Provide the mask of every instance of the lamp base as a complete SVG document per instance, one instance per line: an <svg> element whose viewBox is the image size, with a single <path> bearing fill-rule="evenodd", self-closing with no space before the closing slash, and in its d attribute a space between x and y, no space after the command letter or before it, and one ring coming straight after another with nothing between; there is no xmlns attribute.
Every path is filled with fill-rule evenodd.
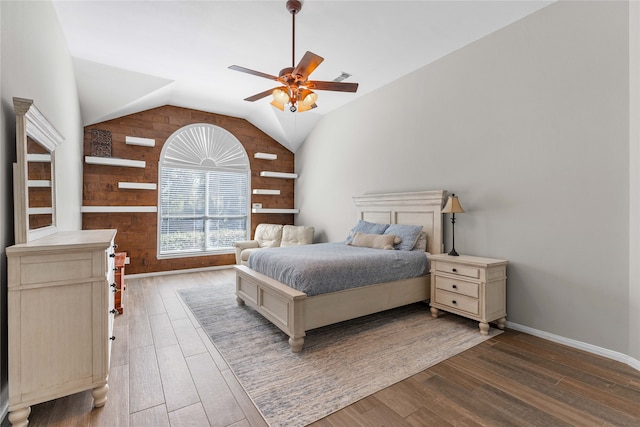
<svg viewBox="0 0 640 427"><path fill-rule="evenodd" d="M451 250L448 254L450 256L458 256L460 255L456 252L455 248Z"/></svg>

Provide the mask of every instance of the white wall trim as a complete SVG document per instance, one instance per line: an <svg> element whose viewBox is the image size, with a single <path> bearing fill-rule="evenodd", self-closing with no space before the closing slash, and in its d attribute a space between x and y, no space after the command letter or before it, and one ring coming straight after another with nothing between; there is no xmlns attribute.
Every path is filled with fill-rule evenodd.
<svg viewBox="0 0 640 427"><path fill-rule="evenodd" d="M51 163L51 154L27 154L27 161L30 162Z"/></svg>
<svg viewBox="0 0 640 427"><path fill-rule="evenodd" d="M125 189L135 189L152 190L156 190L157 188L157 184L153 183L148 183L126 182L119 182L118 184L118 188Z"/></svg>
<svg viewBox="0 0 640 427"><path fill-rule="evenodd" d="M640 371L640 361L635 359L632 357L619 352L607 349L583 342L560 336L519 324L507 321L507 327L511 329L529 334L541 338L571 347L624 363Z"/></svg>
<svg viewBox="0 0 640 427"><path fill-rule="evenodd" d="M130 136L126 136L125 139L125 143L128 145L133 145L149 147L154 147L155 145L155 139L149 138L136 137Z"/></svg>
<svg viewBox="0 0 640 427"><path fill-rule="evenodd" d="M85 156L85 163L90 164L100 165L115 166L125 167L146 168L146 162L142 160L120 159L122 158L105 157Z"/></svg>
<svg viewBox="0 0 640 427"><path fill-rule="evenodd" d="M298 178L298 174L296 173L277 172L269 171L261 171L260 174L261 177L284 178L282 179L294 179Z"/></svg>

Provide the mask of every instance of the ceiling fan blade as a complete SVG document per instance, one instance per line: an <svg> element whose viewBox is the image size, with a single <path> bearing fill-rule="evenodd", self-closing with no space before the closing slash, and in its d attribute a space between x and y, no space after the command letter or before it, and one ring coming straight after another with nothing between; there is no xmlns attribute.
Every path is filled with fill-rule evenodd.
<svg viewBox="0 0 640 427"><path fill-rule="evenodd" d="M306 80L311 73L317 68L324 59L324 58L309 51L307 51L298 64L292 73L294 76L298 75L302 76L303 80Z"/></svg>
<svg viewBox="0 0 640 427"><path fill-rule="evenodd" d="M266 78L272 80L278 80L278 77L268 74L253 70L243 67L235 65L233 65L228 67L229 69L242 72L260 77Z"/></svg>
<svg viewBox="0 0 640 427"><path fill-rule="evenodd" d="M254 95L244 99L246 101L253 102L263 98L272 94L274 90L280 87L279 85L278 87L272 88L263 92Z"/></svg>
<svg viewBox="0 0 640 427"><path fill-rule="evenodd" d="M346 92L356 92L358 87L358 83L351 83L327 81L308 81L303 85L310 89L321 90L335 91Z"/></svg>

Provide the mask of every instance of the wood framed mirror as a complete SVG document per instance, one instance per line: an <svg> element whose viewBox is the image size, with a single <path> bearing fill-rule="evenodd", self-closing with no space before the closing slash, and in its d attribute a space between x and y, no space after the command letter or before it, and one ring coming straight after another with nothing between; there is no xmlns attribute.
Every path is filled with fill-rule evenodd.
<svg viewBox="0 0 640 427"><path fill-rule="evenodd" d="M14 187L14 207L15 239L16 244L29 242L56 232L55 177L55 150L62 143L64 139L35 106L33 100L20 98L13 98L14 108L16 115L16 162L13 167Z"/></svg>

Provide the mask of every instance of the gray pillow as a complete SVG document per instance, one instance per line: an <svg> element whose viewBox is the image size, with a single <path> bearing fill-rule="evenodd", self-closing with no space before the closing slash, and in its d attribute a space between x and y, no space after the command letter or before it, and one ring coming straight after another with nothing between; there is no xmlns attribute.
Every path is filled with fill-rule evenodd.
<svg viewBox="0 0 640 427"><path fill-rule="evenodd" d="M393 234L402 239L400 243L396 245L394 245L397 250L411 251L415 245L422 229L422 226L418 225L391 224L385 229L384 234Z"/></svg>
<svg viewBox="0 0 640 427"><path fill-rule="evenodd" d="M369 234L383 234L390 224L382 224L374 223L363 220L359 220L355 226L352 229L349 235L346 240L346 244L351 243L356 232L359 232Z"/></svg>

